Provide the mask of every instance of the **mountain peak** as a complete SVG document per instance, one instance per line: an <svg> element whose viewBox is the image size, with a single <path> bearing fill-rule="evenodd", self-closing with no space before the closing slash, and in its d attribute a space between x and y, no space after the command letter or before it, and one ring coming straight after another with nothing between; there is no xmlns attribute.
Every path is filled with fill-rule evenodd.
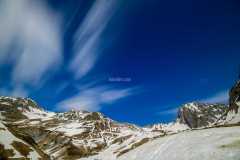
<svg viewBox="0 0 240 160"><path fill-rule="evenodd" d="M191 102L191 103L184 104L181 108L179 108L178 114L178 118L180 121L180 123L184 123L188 125L191 128L197 128L211 125L212 124L218 120L222 115L222 114L226 112L228 107L226 105L220 104L211 104L195 102Z"/></svg>

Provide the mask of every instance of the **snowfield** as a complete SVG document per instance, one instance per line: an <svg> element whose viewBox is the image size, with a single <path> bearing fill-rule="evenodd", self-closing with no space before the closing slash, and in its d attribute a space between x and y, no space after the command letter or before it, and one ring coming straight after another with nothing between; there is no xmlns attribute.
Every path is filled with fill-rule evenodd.
<svg viewBox="0 0 240 160"><path fill-rule="evenodd" d="M154 141L150 142L123 155L118 159L121 160L173 160L232 160L240 160L240 127L228 127L224 128L216 128L200 130L190 131L184 132L177 134L160 138Z"/></svg>
<svg viewBox="0 0 240 160"><path fill-rule="evenodd" d="M187 131L180 133L163 137L149 142L130 151L117 158L115 155L113 155L110 148L104 151L93 157L83 158L85 160L240 160L240 126L236 127L228 127L205 129L199 130Z"/></svg>

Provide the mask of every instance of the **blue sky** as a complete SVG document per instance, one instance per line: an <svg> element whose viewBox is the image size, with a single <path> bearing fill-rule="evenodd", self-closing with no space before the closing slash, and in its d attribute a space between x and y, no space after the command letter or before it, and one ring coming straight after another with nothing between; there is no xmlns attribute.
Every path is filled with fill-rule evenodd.
<svg viewBox="0 0 240 160"><path fill-rule="evenodd" d="M203 0L199 1L193 0L175 0L165 1L155 0L147 1L141 0L125 1L103 0L94 1L74 0L65 1L61 0L40 1L28 0L11 1L0 0L0 95L31 97L46 109L54 111L67 111L71 109L77 109L101 112L115 120L145 125L160 122L168 122L175 119L178 106L188 102L197 101L211 103L227 101L229 89L237 78L240 55L240 20L240 3L236 0Z"/></svg>

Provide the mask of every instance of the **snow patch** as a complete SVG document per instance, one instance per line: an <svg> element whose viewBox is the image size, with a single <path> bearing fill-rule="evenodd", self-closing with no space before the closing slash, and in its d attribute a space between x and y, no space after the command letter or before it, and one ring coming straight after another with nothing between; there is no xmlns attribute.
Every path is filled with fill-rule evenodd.
<svg viewBox="0 0 240 160"><path fill-rule="evenodd" d="M28 106L28 109L24 109L20 108L18 109L23 111L22 113L29 119L36 119L47 120L52 119L55 114L54 112L46 112L42 110Z"/></svg>
<svg viewBox="0 0 240 160"><path fill-rule="evenodd" d="M1 122L0 124L0 144L3 144L6 150L7 149L11 149L13 150L15 155L11 158L19 158L24 157L12 146L12 142L15 141L21 142L25 144L27 144L21 140L17 138L9 131L8 131L7 127L5 127ZM32 147L28 146L34 151L30 152L29 158L30 157L34 159L37 159L41 157L39 155Z"/></svg>

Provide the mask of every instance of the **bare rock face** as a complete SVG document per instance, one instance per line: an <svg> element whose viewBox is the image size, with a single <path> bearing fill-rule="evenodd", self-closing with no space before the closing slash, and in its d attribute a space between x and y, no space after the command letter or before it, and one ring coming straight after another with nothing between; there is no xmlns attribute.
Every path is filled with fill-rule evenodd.
<svg viewBox="0 0 240 160"><path fill-rule="evenodd" d="M233 86L229 93L229 98L230 96L229 101L229 110L231 111L235 111L233 112L238 113L238 110L240 106L240 81L239 81L235 84L234 88Z"/></svg>
<svg viewBox="0 0 240 160"><path fill-rule="evenodd" d="M225 125L240 125L240 79L232 88L229 93L229 107L227 111L224 116L226 116L225 120L222 123Z"/></svg>
<svg viewBox="0 0 240 160"><path fill-rule="evenodd" d="M179 109L178 114L178 119L180 120L180 124L181 123L187 124L190 128L196 128L205 127L210 125L217 121L226 111L228 107L222 104L208 104L193 102L194 103L189 103L184 105Z"/></svg>

